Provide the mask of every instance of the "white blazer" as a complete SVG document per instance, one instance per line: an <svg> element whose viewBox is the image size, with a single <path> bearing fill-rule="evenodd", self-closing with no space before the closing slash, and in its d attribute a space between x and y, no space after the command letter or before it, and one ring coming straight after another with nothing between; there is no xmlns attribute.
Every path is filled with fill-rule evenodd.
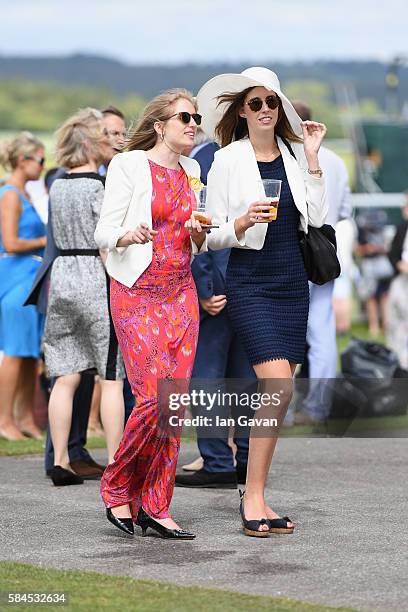
<svg viewBox="0 0 408 612"><path fill-rule="evenodd" d="M148 158L146 153L143 149L117 154L109 164L106 180L104 201L102 206L101 213L94 235L95 241L99 248L109 250L106 265L109 275L130 288L151 263L153 251L151 241L145 244L135 244L125 247L117 247L117 242L130 230L134 230L140 223L145 222L152 228L152 214L151 210L152 196L152 181ZM180 163L187 175L196 178L200 179L200 167L198 162L187 157L180 156ZM192 240L192 255L207 251L206 241L199 251Z"/></svg>
<svg viewBox="0 0 408 612"><path fill-rule="evenodd" d="M259 250L263 247L268 225L267 223L259 223L248 229L239 241L234 230L234 220L246 213L250 204L261 199L265 195L253 147L249 138L233 142L215 153L214 161L208 175L206 210L212 218L212 222L220 225L219 229L212 229L208 235L207 244L211 249L235 248L247 248ZM294 201L300 213L300 228L307 233L308 224L320 228L323 224L329 208L326 201L324 179L309 174L302 143L290 143L296 158L295 160L282 140L278 136L277 141Z"/></svg>

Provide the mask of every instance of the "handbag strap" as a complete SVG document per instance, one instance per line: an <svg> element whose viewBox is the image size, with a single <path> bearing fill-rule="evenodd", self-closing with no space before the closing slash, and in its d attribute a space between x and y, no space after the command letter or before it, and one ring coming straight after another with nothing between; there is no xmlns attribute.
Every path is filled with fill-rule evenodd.
<svg viewBox="0 0 408 612"><path fill-rule="evenodd" d="M292 148L289 142L285 137L281 136L280 135L281 140L282 140L292 156L296 161L296 157Z"/></svg>

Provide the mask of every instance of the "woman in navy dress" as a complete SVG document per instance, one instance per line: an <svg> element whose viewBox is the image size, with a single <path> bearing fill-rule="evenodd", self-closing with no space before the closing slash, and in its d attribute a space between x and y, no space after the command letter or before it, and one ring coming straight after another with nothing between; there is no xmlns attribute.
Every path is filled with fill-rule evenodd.
<svg viewBox="0 0 408 612"><path fill-rule="evenodd" d="M278 426L252 428L251 433L245 496L241 500L241 514L245 534L264 537L272 533L293 533L294 525L287 516L282 518L265 502L264 491L280 425L285 415L292 393L292 379L296 366L304 360L309 299L308 282L299 244L299 228L306 232L309 224L319 226L323 224L326 211L324 183L317 154L326 130L325 125L309 121L302 123L293 107L281 90L278 77L266 68L251 68L238 75L219 75L204 85L197 97L199 108L204 118L203 127L208 135L215 136L221 145L208 176L207 211L219 228L210 232L207 245L212 248L232 248L227 270L226 285L227 307L232 322L258 378L262 392L279 394L280 404L278 409L261 409L257 415L277 417ZM265 195L262 179L278 179L282 181L277 217L273 221L265 210Z"/></svg>
<svg viewBox="0 0 408 612"><path fill-rule="evenodd" d="M0 155L1 164L12 171L7 183L0 188L0 349L4 354L0 367L0 436L10 440L24 439L24 434L41 439L41 432L35 424L32 413L36 374L37 360L40 354L40 347L43 324L43 319L34 306L22 306L30 290L41 259L46 242L45 227L29 198L25 188L27 180L36 180L40 177L44 163L44 145L28 132L23 132L11 142L3 146ZM14 403L17 409L16 422L13 418Z"/></svg>

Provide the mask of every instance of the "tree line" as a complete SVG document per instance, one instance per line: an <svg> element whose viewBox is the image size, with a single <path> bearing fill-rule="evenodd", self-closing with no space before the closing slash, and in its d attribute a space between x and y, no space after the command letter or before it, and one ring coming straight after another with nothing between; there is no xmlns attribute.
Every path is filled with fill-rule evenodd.
<svg viewBox="0 0 408 612"><path fill-rule="evenodd" d="M100 108L113 104L122 110L129 124L135 121L148 100L136 92L119 95L108 88L73 84L63 84L59 82L8 78L0 80L0 130L16 131L25 129L36 132L53 132L65 119L79 108L89 106ZM344 138L340 109L332 99L330 87L327 83L314 80L291 80L284 84L284 90L291 99L302 99L312 107L314 118L327 124L329 138ZM379 111L376 101L372 99L360 100L361 108L366 116L375 115Z"/></svg>

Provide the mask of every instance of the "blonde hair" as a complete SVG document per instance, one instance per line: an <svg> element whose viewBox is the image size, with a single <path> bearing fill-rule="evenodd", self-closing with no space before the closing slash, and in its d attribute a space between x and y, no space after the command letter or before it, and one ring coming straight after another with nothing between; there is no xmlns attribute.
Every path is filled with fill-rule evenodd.
<svg viewBox="0 0 408 612"><path fill-rule="evenodd" d="M27 131L23 131L17 135L14 139L0 143L0 164L7 170L13 170L17 167L20 157L22 156L26 158L36 153L40 148L44 148L43 143L31 133Z"/></svg>
<svg viewBox="0 0 408 612"><path fill-rule="evenodd" d="M179 88L168 90L155 97L145 108L139 121L129 139L127 150L148 150L154 147L157 141L158 135L154 128L154 124L158 121L165 121L172 115L172 107L177 100L182 99L188 100L197 111L197 104L191 93L185 89Z"/></svg>
<svg viewBox="0 0 408 612"><path fill-rule="evenodd" d="M106 144L106 137L103 132L103 115L99 110L89 107L80 110L74 115L67 119L61 127L56 132L57 141L56 148L56 160L58 164L66 168L74 168L87 164L92 159L103 161L101 152L102 148L102 144Z"/></svg>

